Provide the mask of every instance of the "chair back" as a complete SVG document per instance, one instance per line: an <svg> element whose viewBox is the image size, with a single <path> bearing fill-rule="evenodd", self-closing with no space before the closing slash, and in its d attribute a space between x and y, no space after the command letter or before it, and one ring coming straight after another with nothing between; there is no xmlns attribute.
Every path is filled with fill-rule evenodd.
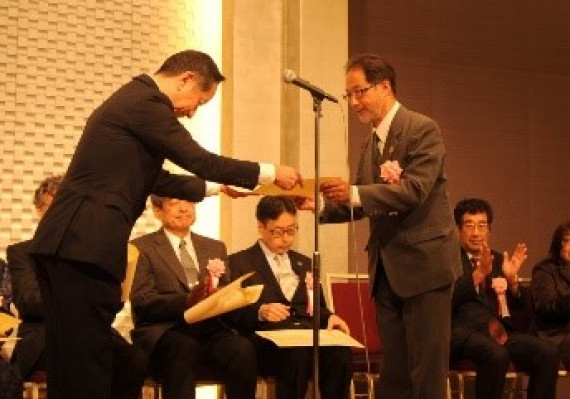
<svg viewBox="0 0 570 399"><path fill-rule="evenodd" d="M331 311L340 316L348 325L352 336L366 347L370 353L377 354L382 351L382 347L378 331L376 319L376 311L374 302L371 296L368 275L364 274L337 274L331 273L326 275L326 287L328 292L329 303Z"/></svg>

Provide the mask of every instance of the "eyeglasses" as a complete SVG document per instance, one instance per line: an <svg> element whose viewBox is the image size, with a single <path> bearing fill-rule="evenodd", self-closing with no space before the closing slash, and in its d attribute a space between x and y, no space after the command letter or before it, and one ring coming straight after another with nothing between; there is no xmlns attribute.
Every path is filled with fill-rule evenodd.
<svg viewBox="0 0 570 399"><path fill-rule="evenodd" d="M362 98L368 90L369 90L375 86L376 86L376 84L372 84L364 88L356 89L352 92L347 92L343 95L343 99L347 101L349 101L353 98L358 100Z"/></svg>
<svg viewBox="0 0 570 399"><path fill-rule="evenodd" d="M475 223L471 222L465 222L467 223L463 223L462 228L468 231L475 231L475 229L477 229L482 232L485 232L489 230L489 224L486 222Z"/></svg>
<svg viewBox="0 0 570 399"><path fill-rule="evenodd" d="M298 225L294 225L284 228L279 228L279 227L272 229L268 230L272 237L275 238L281 238L285 235L287 235L291 237L295 236L298 229Z"/></svg>

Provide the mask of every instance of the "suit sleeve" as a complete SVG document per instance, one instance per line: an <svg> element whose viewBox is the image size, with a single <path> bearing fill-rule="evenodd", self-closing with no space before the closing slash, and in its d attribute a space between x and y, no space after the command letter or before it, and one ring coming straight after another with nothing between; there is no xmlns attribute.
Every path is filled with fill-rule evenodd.
<svg viewBox="0 0 570 399"><path fill-rule="evenodd" d="M341 223L348 222L352 220L360 220L365 216L361 207L356 207L351 210L349 206L337 204L331 201L325 200L325 205L323 210L319 216L319 222L325 224Z"/></svg>
<svg viewBox="0 0 570 399"><path fill-rule="evenodd" d="M164 197L178 198L193 202L199 202L204 199L206 192L206 182L198 177L193 176L172 174L165 170L161 170L152 191L156 195Z"/></svg>
<svg viewBox="0 0 570 399"><path fill-rule="evenodd" d="M473 301L478 294L476 290L474 285L474 281L471 273L467 274L464 274L457 279L455 283L454 292L453 290L452 309L454 310L459 309L463 303Z"/></svg>
<svg viewBox="0 0 570 399"><path fill-rule="evenodd" d="M531 284L532 295L534 300L534 308L538 318L548 324L554 325L570 321L570 295L559 295L556 288L557 284L556 277L552 269L551 265L539 264L533 268Z"/></svg>
<svg viewBox="0 0 570 399"><path fill-rule="evenodd" d="M159 293L155 285L153 266L145 249L133 242L139 250L139 256L138 261L130 297L134 316L149 323L162 322L170 322L174 320L183 320L183 313L186 309L186 294L177 292L165 293Z"/></svg>
<svg viewBox="0 0 570 399"><path fill-rule="evenodd" d="M43 302L40 293L37 279L33 266L32 259L27 252L20 246L8 246L7 251L7 259L12 281L13 301L22 319L27 320L43 320L44 316Z"/></svg>
<svg viewBox="0 0 570 399"><path fill-rule="evenodd" d="M183 125L176 118L171 107L166 103L164 98L157 94L145 98L139 102L133 102L133 106L130 110L130 130L135 133L137 137L161 156L171 161L177 165L203 179L225 184L229 184L252 189L258 184L260 169L259 164L254 162L238 160L222 156L209 152L197 143Z"/></svg>

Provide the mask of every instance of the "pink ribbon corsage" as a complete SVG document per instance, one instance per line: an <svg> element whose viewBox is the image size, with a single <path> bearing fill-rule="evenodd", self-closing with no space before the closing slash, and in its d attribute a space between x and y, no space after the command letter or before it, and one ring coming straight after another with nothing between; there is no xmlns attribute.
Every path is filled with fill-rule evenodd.
<svg viewBox="0 0 570 399"><path fill-rule="evenodd" d="M501 317L509 317L510 313L508 307L506 297L506 292L508 285L506 279L502 277L492 278L492 282L491 286L495 291L497 295L498 303L498 312Z"/></svg>
<svg viewBox="0 0 570 399"><path fill-rule="evenodd" d="M402 169L399 165L398 161L393 161L389 160L385 162L380 166L380 176L385 183L390 184L399 184L402 171Z"/></svg>
<svg viewBox="0 0 570 399"><path fill-rule="evenodd" d="M206 267L209 273L209 283L211 289L217 289L219 282L219 277L225 273L225 265L223 261L218 258L210 259Z"/></svg>

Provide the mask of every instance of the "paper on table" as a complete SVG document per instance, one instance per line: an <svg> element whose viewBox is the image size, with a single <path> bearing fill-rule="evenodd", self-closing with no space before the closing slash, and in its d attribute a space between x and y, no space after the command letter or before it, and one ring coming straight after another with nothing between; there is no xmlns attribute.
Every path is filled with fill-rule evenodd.
<svg viewBox="0 0 570 399"><path fill-rule="evenodd" d="M255 331L258 335L273 342L280 347L298 347L313 346L313 330L309 329L287 329L285 330ZM330 330L321 329L319 332L319 346L347 346L359 348L365 348L362 344L350 336L341 331L336 329Z"/></svg>
<svg viewBox="0 0 570 399"><path fill-rule="evenodd" d="M121 285L122 292L121 295L121 299L124 303L129 300L130 293L136 269L139 253L138 249L132 244L128 244L127 264L125 277Z"/></svg>
<svg viewBox="0 0 570 399"><path fill-rule="evenodd" d="M204 320L256 302L259 298L263 289L263 285L257 285L246 287L241 287L241 282L255 273L251 272L237 279L228 285L221 288L213 294L198 303L184 312L184 319L189 324Z"/></svg>
<svg viewBox="0 0 570 399"><path fill-rule="evenodd" d="M4 333L9 330L17 326L21 321L21 320L17 318L2 312L0 312L0 333Z"/></svg>
<svg viewBox="0 0 570 399"><path fill-rule="evenodd" d="M293 189L289 190L285 190L280 188L274 184L270 184L265 186L258 187L252 192L264 195L276 195L291 196L310 197L314 197L315 191L315 179L303 179L303 187L296 185ZM338 180L338 177L324 177L319 179L319 184L330 180Z"/></svg>

